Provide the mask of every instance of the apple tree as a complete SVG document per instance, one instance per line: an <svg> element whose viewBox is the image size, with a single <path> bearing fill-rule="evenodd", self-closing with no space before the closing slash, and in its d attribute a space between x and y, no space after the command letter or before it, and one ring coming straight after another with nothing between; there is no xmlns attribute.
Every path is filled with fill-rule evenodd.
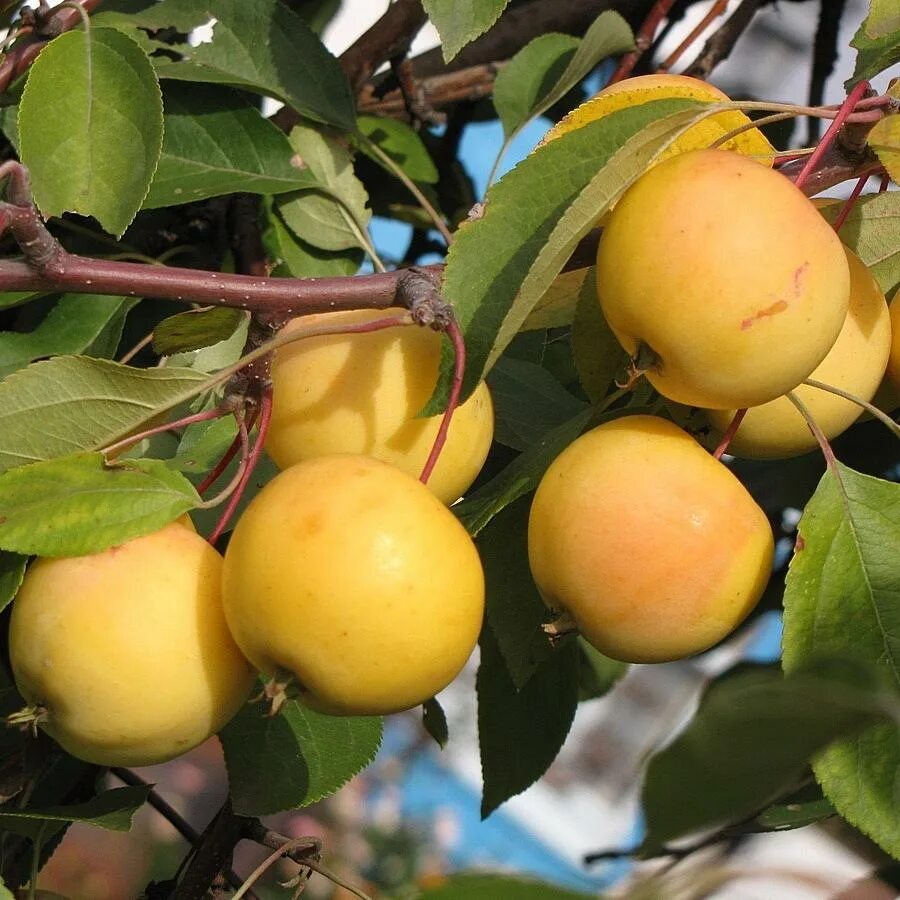
<svg viewBox="0 0 900 900"><path fill-rule="evenodd" d="M298 896L313 873L327 878L320 841L277 834L260 818L327 798L374 760L386 715L420 707L423 727L440 745L453 738L436 697L478 646L477 703L485 817L540 778L562 748L579 704L610 692L630 664L682 658L711 648L762 611L784 611L782 663L739 667L711 681L685 730L647 762L641 787L647 830L634 858L682 856L710 843L842 817L888 861L900 859L900 489L897 485L900 315L888 308L900 271L900 91L885 73L900 61L900 27L893 0L873 0L852 41L857 64L840 105L821 104L843 5L822 1L809 98L731 100L710 82L764 2L716 3L671 56L657 59L658 35L694 4L669 0L399 0L338 59L319 37L340 3L316 0L79 0L56 7L0 2L3 29L0 201L0 713L0 897L34 896L42 868L75 821L125 831L143 803L167 809L134 767L175 757L215 733L224 750L230 795L176 872L147 888L146 897L251 896L259 873L235 875L230 858L239 840L254 841L301 866L285 895ZM541 114L559 122L525 159L478 196L459 159L461 133L474 118L499 118L506 143ZM508 877L459 877L422 897L571 896ZM412 226L405 252L382 260L369 233L373 214ZM429 19L441 37L440 49L410 58L411 40ZM608 88L586 105L585 79L600 71ZM789 146L795 120L807 120L811 147ZM847 199L808 200L842 184ZM211 40L189 39L211 21ZM783 514L803 510L796 532Z"/></svg>

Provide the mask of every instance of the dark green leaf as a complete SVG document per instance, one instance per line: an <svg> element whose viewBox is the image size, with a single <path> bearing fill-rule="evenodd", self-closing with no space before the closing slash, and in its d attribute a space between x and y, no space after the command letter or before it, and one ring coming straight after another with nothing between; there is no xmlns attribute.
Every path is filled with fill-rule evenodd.
<svg viewBox="0 0 900 900"><path fill-rule="evenodd" d="M423 703L423 725L426 731L443 750L449 739L448 724L443 708L435 697Z"/></svg>
<svg viewBox="0 0 900 900"><path fill-rule="evenodd" d="M586 404L571 394L543 367L526 361L504 357L498 360L488 377L495 411L495 440L514 449L524 450L538 442L543 436L585 410Z"/></svg>
<svg viewBox="0 0 900 900"><path fill-rule="evenodd" d="M417 895L416 899L429 900L589 900L600 900L600 895L592 892L590 895L572 891L545 883L503 875L479 874L461 874L453 876L437 887L426 890Z"/></svg>
<svg viewBox="0 0 900 900"><path fill-rule="evenodd" d="M182 476L157 460L125 460L106 466L101 455L85 453L19 467L0 476L0 548L20 553L54 557L83 555L96 552L159 529L200 502L191 484Z"/></svg>
<svg viewBox="0 0 900 900"><path fill-rule="evenodd" d="M541 777L557 755L569 731L578 702L578 667L577 644L565 641L531 676L520 692L516 690L490 627L485 627L480 640L481 656L477 679L479 737L484 787L481 811L484 818L509 798L523 791Z"/></svg>
<svg viewBox="0 0 900 900"><path fill-rule="evenodd" d="M358 121L358 130L396 162L409 178L416 182L432 184L438 182L438 171L418 133L405 123L398 120L372 116L362 115ZM383 164L369 149L365 141L360 143L360 149L378 164Z"/></svg>
<svg viewBox="0 0 900 900"><path fill-rule="evenodd" d="M50 42L31 68L20 105L18 121L21 159L31 172L35 200L45 217L58 216L67 211L92 216L108 231L120 237L142 205L158 162L163 136L162 104L159 86L147 55L134 41L117 29L92 27L89 31L69 31Z"/></svg>
<svg viewBox="0 0 900 900"><path fill-rule="evenodd" d="M27 556L0 550L0 613L10 603L21 585L28 559Z"/></svg>
<svg viewBox="0 0 900 900"><path fill-rule="evenodd" d="M220 734L224 749L234 807L237 814L260 816L309 805L333 793L372 761L381 741L382 721L380 717L338 717L319 714L289 700L276 717L266 717L260 704L246 705Z"/></svg>
<svg viewBox="0 0 900 900"><path fill-rule="evenodd" d="M228 88L215 85L169 83L164 91L165 133L160 161L149 194L143 204L144 208L162 207L240 191L264 194L273 194L315 186L316 181L309 171L299 165L287 137L241 94Z"/></svg>
<svg viewBox="0 0 900 900"><path fill-rule="evenodd" d="M0 377L4 377L38 358L61 355L82 354L88 356L104 356L114 352L117 347L127 313L139 300L132 298L98 295L68 294L62 296L38 326L28 333L8 332L0 333Z"/></svg>
<svg viewBox="0 0 900 900"><path fill-rule="evenodd" d="M210 4L201 0L105 0L102 6L97 12L92 14L91 21L106 25L122 25L150 30L157 30L172 27L182 32L187 32L198 26L205 24L210 18Z"/></svg>
<svg viewBox="0 0 900 900"><path fill-rule="evenodd" d="M355 125L354 102L346 79L338 63L303 19L278 0L214 0L214 14L216 18L212 41L191 49L185 62L156 61L158 74L163 78L229 84L267 95L282 101L305 117L352 132Z"/></svg>
<svg viewBox="0 0 900 900"><path fill-rule="evenodd" d="M357 248L343 251L325 251L298 238L285 224L274 208L267 216L263 239L267 252L274 264L272 275L276 277L302 277L351 275L357 273L363 258L362 251Z"/></svg>
<svg viewBox="0 0 900 900"><path fill-rule="evenodd" d="M44 822L79 822L114 831L130 831L134 814L146 800L151 788L148 784L110 789L85 802L66 806L48 806L37 809L12 810L5 806L0 813L0 825L13 828L28 821L40 820Z"/></svg>
<svg viewBox="0 0 900 900"><path fill-rule="evenodd" d="M231 337L246 316L242 310L225 307L218 307L180 313L163 320L155 327L153 335L153 349L157 354L166 356L210 346Z"/></svg>
<svg viewBox="0 0 900 900"><path fill-rule="evenodd" d="M675 99L652 102L617 111L538 148L488 192L483 217L461 226L448 255L444 278L444 295L452 304L465 334L468 353L464 395L468 395L494 363L561 270L578 241L625 188L640 175L654 156L706 111L701 108L710 105ZM451 352L445 351L441 378L425 414L437 414L446 402L452 368Z"/></svg>
<svg viewBox="0 0 900 900"><path fill-rule="evenodd" d="M814 800L774 804L766 809L757 816L752 826L748 830L764 832L791 830L819 822L836 814L834 807L826 798L820 796Z"/></svg>
<svg viewBox="0 0 900 900"><path fill-rule="evenodd" d="M866 727L881 719L887 706L883 687L870 667L835 661L785 676L771 670L743 672L725 677L711 687L689 727L669 746L650 761L642 794L648 829L645 847L652 851L670 841L699 830L739 821L774 800L795 782L811 758L836 738Z"/></svg>
<svg viewBox="0 0 900 900"><path fill-rule="evenodd" d="M178 368L136 369L108 361L74 357L61 357L33 364L0 382L0 472L25 464L87 450L99 449L135 431L143 424L194 396L208 377L201 372Z"/></svg>
<svg viewBox="0 0 900 900"><path fill-rule="evenodd" d="M449 62L463 47L488 30L497 20L510 0L423 0L423 5L430 19L437 29L441 39L444 62Z"/></svg>
<svg viewBox="0 0 900 900"><path fill-rule="evenodd" d="M789 570L784 597L785 612L783 645L785 671L793 672L822 655L842 655L868 662L879 662L900 697L900 549L900 485L863 475L838 464L823 477L799 524L798 546ZM900 857L900 812L896 791L900 769L900 738L896 725L886 724L830 748L816 760L815 771L826 793L841 815L881 845L889 853Z"/></svg>

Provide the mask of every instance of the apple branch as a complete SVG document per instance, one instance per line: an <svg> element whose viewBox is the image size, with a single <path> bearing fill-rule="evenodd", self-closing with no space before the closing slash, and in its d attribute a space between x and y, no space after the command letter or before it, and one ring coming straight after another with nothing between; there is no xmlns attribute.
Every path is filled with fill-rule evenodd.
<svg viewBox="0 0 900 900"><path fill-rule="evenodd" d="M646 18L635 36L635 49L622 57L617 68L607 83L611 85L628 77L641 57L651 45L659 27L670 11L676 0L656 0Z"/></svg>

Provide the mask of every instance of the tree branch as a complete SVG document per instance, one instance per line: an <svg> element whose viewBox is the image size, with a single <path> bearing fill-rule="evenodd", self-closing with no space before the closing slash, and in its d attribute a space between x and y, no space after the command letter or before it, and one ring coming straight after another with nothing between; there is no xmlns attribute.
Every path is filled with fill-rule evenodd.
<svg viewBox="0 0 900 900"><path fill-rule="evenodd" d="M820 0L819 19L815 35L808 101L808 105L817 106L823 104L825 83L833 70L838 57L838 45L840 24L846 5L846 0ZM807 138L804 146L812 146L818 142L821 132L821 120L815 117L808 117Z"/></svg>
<svg viewBox="0 0 900 900"><path fill-rule="evenodd" d="M690 66L683 73L689 76L706 79L717 65L729 56L738 40L749 25L758 10L763 6L769 4L773 0L742 0L741 4L727 21L708 39L701 52Z"/></svg>

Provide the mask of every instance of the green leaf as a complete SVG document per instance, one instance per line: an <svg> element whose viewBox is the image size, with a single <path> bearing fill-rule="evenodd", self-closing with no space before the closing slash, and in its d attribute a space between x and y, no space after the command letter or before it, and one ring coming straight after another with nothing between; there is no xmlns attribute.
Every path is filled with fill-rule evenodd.
<svg viewBox="0 0 900 900"><path fill-rule="evenodd" d="M78 556L97 552L159 529L200 502L192 484L158 460L123 460L107 466L101 454L77 454L10 470L0 477L0 548L24 554L55 557Z"/></svg>
<svg viewBox="0 0 900 900"><path fill-rule="evenodd" d="M0 550L0 613L12 601L22 582L28 558L25 556Z"/></svg>
<svg viewBox="0 0 900 900"><path fill-rule="evenodd" d="M770 669L730 674L712 685L702 701L697 714L685 731L649 763L642 796L648 831L644 847L653 852L667 842L698 831L741 820L774 800L795 782L812 756L838 737L859 730L880 720L886 709L882 686L871 667L835 660L784 676Z"/></svg>
<svg viewBox="0 0 900 900"><path fill-rule="evenodd" d="M90 31L74 30L55 38L42 51L30 71L20 105L18 121L21 159L31 172L35 201L46 218L71 211L94 217L108 232L121 237L143 203L159 159L163 134L162 103L159 86L148 57L136 43L118 29L92 27Z"/></svg>
<svg viewBox="0 0 900 900"><path fill-rule="evenodd" d="M13 893L7 888L3 882L2 878L0 878L0 900L15 900Z"/></svg>
<svg viewBox="0 0 900 900"><path fill-rule="evenodd" d="M573 324L571 340L573 359L581 384L589 398L597 403L606 396L617 373L623 372L628 356L619 343L602 314L597 296L595 267L591 267L580 291Z"/></svg>
<svg viewBox="0 0 900 900"><path fill-rule="evenodd" d="M405 123L398 120L361 114L358 120L358 130L396 162L409 178L416 182L432 184L438 182L439 174L436 167L418 133ZM360 141L359 149L380 166L384 164L372 153L365 141Z"/></svg>
<svg viewBox="0 0 900 900"><path fill-rule="evenodd" d="M496 76L493 94L493 101L504 129L504 135L507 139L514 134L535 115L533 111L559 80L580 43L579 39L569 35L553 32L535 38L513 56Z"/></svg>
<svg viewBox="0 0 900 900"><path fill-rule="evenodd" d="M523 497L499 513L481 533L477 543L484 570L486 587L486 619L515 690L521 690L539 667L554 656L554 651L541 626L552 618L541 598L531 576L528 559L527 534L531 497Z"/></svg>
<svg viewBox="0 0 900 900"><path fill-rule="evenodd" d="M139 300L132 298L98 295L67 294L61 297L40 324L29 333L7 332L0 333L0 377L4 377L39 358L59 355L78 354L89 356L106 356L116 351L127 313Z"/></svg>
<svg viewBox="0 0 900 900"><path fill-rule="evenodd" d="M596 225L596 221L663 148L714 106L678 99L652 102L617 111L540 147L488 191L483 218L462 225L448 254L443 285L444 297L452 303L467 340L467 368L463 394L467 396L488 371L557 276L580 238ZM440 381L424 414L438 414L447 400L452 369L451 353L445 349Z"/></svg>
<svg viewBox="0 0 900 900"><path fill-rule="evenodd" d="M346 79L337 61L303 19L278 0L215 0L213 7L216 20L212 43L204 43L188 51L186 61L155 60L158 74L161 78L228 84L260 93L282 101L305 117L349 131L355 128L354 102Z"/></svg>
<svg viewBox="0 0 900 900"><path fill-rule="evenodd" d="M299 238L288 228L275 210L266 215L266 225L263 235L263 242L269 257L274 263L272 275L276 277L302 277L352 275L358 271L364 255L358 248L342 251L328 251L315 247Z"/></svg>
<svg viewBox="0 0 900 900"><path fill-rule="evenodd" d="M444 61L448 62L455 57L464 46L483 34L492 27L508 4L509 0L423 0L423 6L440 35Z"/></svg>
<svg viewBox="0 0 900 900"><path fill-rule="evenodd" d="M490 627L485 627L480 638L481 655L477 678L479 739L484 787L481 809L482 817L486 817L509 798L523 791L543 775L562 747L573 720L578 700L578 664L577 645L573 642L564 642L558 646L552 656L536 669L521 690L517 690L504 661Z"/></svg>
<svg viewBox="0 0 900 900"><path fill-rule="evenodd" d="M0 472L25 464L66 455L82 450L99 449L135 431L152 419L191 398L208 378L205 374L187 369L173 368L138 369L107 361L76 357L61 357L33 364L0 382Z"/></svg>
<svg viewBox="0 0 900 900"><path fill-rule="evenodd" d="M456 874L435 888L427 889L416 895L416 900L498 900L589 900L600 900L600 895L594 893L584 894L537 881L502 875L482 874Z"/></svg>
<svg viewBox="0 0 900 900"><path fill-rule="evenodd" d="M560 327L572 324L578 300L585 287L585 283L595 270L591 267L562 272L556 277L542 297L538 300L521 327L521 331L539 330Z"/></svg>
<svg viewBox="0 0 900 900"><path fill-rule="evenodd" d="M495 413L495 440L514 449L524 450L533 445L548 432L561 425L585 409L587 404L570 394L544 367L522 360L503 357L495 365L488 377Z"/></svg>
<svg viewBox="0 0 900 900"><path fill-rule="evenodd" d="M892 191L866 196L858 199L841 228L841 240L857 254L873 275L884 293L889 297L900 284L900 245L896 239L900 226L900 193ZM828 222L833 222L840 211L842 204L838 203L820 210Z"/></svg>
<svg viewBox="0 0 900 900"><path fill-rule="evenodd" d="M850 44L858 51L854 74L844 83L848 93L859 80L869 80L900 61L900 20L894 0L871 0L869 14L860 26Z"/></svg>
<svg viewBox="0 0 900 900"><path fill-rule="evenodd" d="M351 155L345 146L313 128L301 125L291 131L290 142L299 158L318 181L317 190L300 192L280 196L275 202L275 208L285 223L299 238L324 250L337 251L360 247L363 242L361 235L372 215L367 207L368 197L364 187L354 173Z"/></svg>
<svg viewBox="0 0 900 900"><path fill-rule="evenodd" d="M231 337L247 315L243 310L225 307L216 307L189 311L166 318L155 327L153 335L153 349L157 354L166 356L207 347L226 340Z"/></svg>
<svg viewBox="0 0 900 900"><path fill-rule="evenodd" d="M239 191L263 194L274 194L315 186L316 181L309 171L299 166L287 137L244 96L233 90L217 85L192 85L169 83L164 90L165 133L159 165L143 207L154 208L195 201Z"/></svg>
<svg viewBox="0 0 900 900"><path fill-rule="evenodd" d="M136 29L157 30L171 27L183 32L187 32L198 26L205 24L210 19L209 4L200 0L140 0L104 0L102 7L91 16L91 21L104 25L126 25Z"/></svg>
<svg viewBox="0 0 900 900"><path fill-rule="evenodd" d="M586 641L583 637L579 636L578 641L580 652L579 681L579 700L583 701L600 698L606 695L611 689L629 669L629 665L620 661L609 658L603 654Z"/></svg>
<svg viewBox="0 0 900 900"><path fill-rule="evenodd" d="M586 409L545 435L519 456L495 477L472 493L452 508L472 536L476 536L500 511L518 498L534 490L543 474L555 457L585 429L592 419L593 410Z"/></svg>
<svg viewBox="0 0 900 900"><path fill-rule="evenodd" d="M33 809L18 810L7 807L0 808L0 826L15 827L29 821L40 820L44 822L79 822L108 830L126 832L130 830L134 814L144 804L151 789L150 784L115 788L103 792L86 802L63 806L49 806Z"/></svg>
<svg viewBox="0 0 900 900"><path fill-rule="evenodd" d="M441 749L445 747L449 739L448 723L443 708L436 698L432 698L423 704L423 725L426 731L435 741Z"/></svg>
<svg viewBox="0 0 900 900"><path fill-rule="evenodd" d="M842 655L880 664L900 697L900 569L900 485L863 475L839 464L824 475L799 524L797 547L788 574L784 598L784 670L792 672L823 655ZM900 811L896 790L900 773L900 739L896 725L886 724L832 747L817 759L814 769L827 795L841 815L881 845L890 854L900 857Z"/></svg>
<svg viewBox="0 0 900 900"><path fill-rule="evenodd" d="M224 416L208 422L197 423L186 428L179 443L175 456L165 461L169 467L182 472L205 475L214 467L237 435L237 426L233 417Z"/></svg>
<svg viewBox="0 0 900 900"><path fill-rule="evenodd" d="M760 812L751 823L741 826L741 831L752 833L762 833L776 831L790 830L812 824L835 815L836 811L831 803L823 796L821 788L818 784L810 783L793 792Z"/></svg>
<svg viewBox="0 0 900 900"><path fill-rule="evenodd" d="M288 701L277 716L267 717L259 704L246 705L220 734L224 749L235 812L241 815L262 816L309 805L333 793L371 762L381 743L382 721L380 717L338 717L319 714L293 701ZM266 765L260 765L260 759L266 759Z"/></svg>

